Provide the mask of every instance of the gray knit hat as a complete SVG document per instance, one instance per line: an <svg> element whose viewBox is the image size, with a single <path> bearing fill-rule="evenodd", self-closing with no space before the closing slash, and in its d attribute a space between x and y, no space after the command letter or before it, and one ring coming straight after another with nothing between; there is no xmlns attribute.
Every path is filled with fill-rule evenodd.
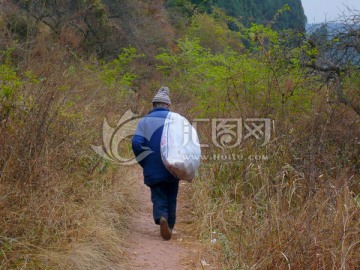
<svg viewBox="0 0 360 270"><path fill-rule="evenodd" d="M169 89L170 88L162 86L164 87L161 87L155 96L152 101L152 103L158 102L159 103L165 103L171 105L171 101L169 97Z"/></svg>

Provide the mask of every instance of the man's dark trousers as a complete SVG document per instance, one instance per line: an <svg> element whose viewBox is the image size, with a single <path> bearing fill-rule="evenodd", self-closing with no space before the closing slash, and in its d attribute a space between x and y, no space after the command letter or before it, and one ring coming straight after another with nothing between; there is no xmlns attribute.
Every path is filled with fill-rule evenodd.
<svg viewBox="0 0 360 270"><path fill-rule="evenodd" d="M168 223L170 229L173 229L176 221L176 215L177 197L179 185L179 180L174 182L162 182L150 185L151 193L151 198L153 205L153 215L155 223L158 224L160 223L160 218L161 216L167 219Z"/></svg>

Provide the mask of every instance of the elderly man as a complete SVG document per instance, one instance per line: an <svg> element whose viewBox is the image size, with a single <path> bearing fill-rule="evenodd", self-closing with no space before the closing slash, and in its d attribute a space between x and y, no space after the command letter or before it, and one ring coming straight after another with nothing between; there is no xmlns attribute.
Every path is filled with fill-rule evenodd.
<svg viewBox="0 0 360 270"><path fill-rule="evenodd" d="M132 148L138 162L143 169L144 183L151 188L151 198L153 205L153 214L154 222L160 226L160 234L164 240L169 240L172 235L172 230L175 224L176 218L176 213L177 197L179 185L179 180L166 169L162 161L160 151L160 142L164 125L171 103L169 96L169 89L166 87L162 87L152 100L153 108L146 116L142 118L138 124L135 134L132 140Z"/></svg>

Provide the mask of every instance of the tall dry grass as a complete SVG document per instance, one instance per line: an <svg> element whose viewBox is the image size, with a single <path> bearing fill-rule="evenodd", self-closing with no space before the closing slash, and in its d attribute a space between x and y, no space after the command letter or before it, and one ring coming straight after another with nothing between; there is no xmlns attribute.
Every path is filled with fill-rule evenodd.
<svg viewBox="0 0 360 270"><path fill-rule="evenodd" d="M240 160L203 160L199 175L192 185L192 194L193 212L196 222L196 233L216 257L218 269L360 269L360 208L359 185L360 181L359 168L359 117L349 109L337 104L324 104L319 96L319 102L311 113L298 115L289 113L286 117L274 119L275 127L272 131L272 141L265 147L255 147L255 141L245 141L240 149L221 150L209 149L203 152L209 157L234 154L241 156ZM200 134L211 134L211 130L203 128ZM255 155L269 157L266 159L253 159Z"/></svg>
<svg viewBox="0 0 360 270"><path fill-rule="evenodd" d="M9 42L11 60L8 65L13 67L17 77L22 83L21 87L14 87L13 101L8 108L8 113L1 114L0 133L0 269L120 269L126 260L123 230L133 209L132 196L126 185L127 177L131 174L124 170L119 173L119 168L103 160L92 151L91 144L97 145L102 143L102 124L105 116L111 123L119 120L120 115L132 104L133 94L107 87L100 79L97 72L102 68L95 60L83 60L75 55L71 50L54 42L47 32L38 35L31 48L25 50L21 44ZM5 61L2 53L1 64Z"/></svg>

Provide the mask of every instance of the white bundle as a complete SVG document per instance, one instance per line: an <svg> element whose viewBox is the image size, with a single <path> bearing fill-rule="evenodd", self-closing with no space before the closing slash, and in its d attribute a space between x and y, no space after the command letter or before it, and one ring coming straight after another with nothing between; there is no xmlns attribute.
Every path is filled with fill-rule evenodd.
<svg viewBox="0 0 360 270"><path fill-rule="evenodd" d="M165 121L161 141L160 149L163 162L165 166L169 171L172 174L179 179L191 182L195 178L200 162L201 151L198 136L196 130L191 125L186 118L177 113L169 112Z"/></svg>

